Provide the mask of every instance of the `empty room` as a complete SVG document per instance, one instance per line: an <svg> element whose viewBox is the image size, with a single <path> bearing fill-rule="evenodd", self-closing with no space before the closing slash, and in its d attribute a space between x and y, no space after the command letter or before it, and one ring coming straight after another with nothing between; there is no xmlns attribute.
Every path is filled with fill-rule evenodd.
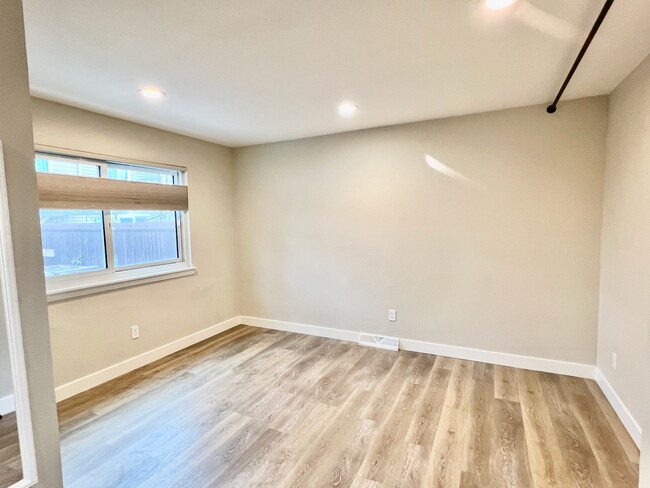
<svg viewBox="0 0 650 488"><path fill-rule="evenodd" d="M110 0L2 0L0 12L0 488L548 488L650 488L650 3L646 0Z"/></svg>

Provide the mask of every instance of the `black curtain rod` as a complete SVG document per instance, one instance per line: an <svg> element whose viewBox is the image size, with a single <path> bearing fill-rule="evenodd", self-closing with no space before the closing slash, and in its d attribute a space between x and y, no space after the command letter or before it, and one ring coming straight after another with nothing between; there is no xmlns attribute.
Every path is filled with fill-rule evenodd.
<svg viewBox="0 0 650 488"><path fill-rule="evenodd" d="M606 0L605 4L602 9L578 55L572 67L552 104L548 106L546 110L550 114L554 113L557 109L557 105L565 90L578 67L591 43L605 18L614 1L615 0Z"/></svg>

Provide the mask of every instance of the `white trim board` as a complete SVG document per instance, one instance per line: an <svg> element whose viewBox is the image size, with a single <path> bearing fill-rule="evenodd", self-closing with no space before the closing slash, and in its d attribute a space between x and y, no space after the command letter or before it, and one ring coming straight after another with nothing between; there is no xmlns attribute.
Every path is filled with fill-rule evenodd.
<svg viewBox="0 0 650 488"><path fill-rule="evenodd" d="M400 347L405 350L449 357L523 369L584 378L593 379L595 366L587 364L528 356L470 348L440 344L408 339L400 339Z"/></svg>
<svg viewBox="0 0 650 488"><path fill-rule="evenodd" d="M15 403L13 395L9 395L0 399L0 415L6 415L15 411Z"/></svg>
<svg viewBox="0 0 650 488"><path fill-rule="evenodd" d="M625 405L605 376L600 369L596 367L595 370L595 380L619 418L634 441L637 447L641 448L642 428Z"/></svg>
<svg viewBox="0 0 650 488"><path fill-rule="evenodd" d="M28 388L27 369L23 344L22 325L20 310L20 302L16 278L16 270L14 258L14 247L7 191L7 184L2 144L0 140L0 291L2 306L2 312L7 336L10 368L13 390L13 401L16 414L16 422L22 469L22 479L17 482L17 486L25 487L34 486L38 481L38 473L32 417Z"/></svg>
<svg viewBox="0 0 650 488"><path fill-rule="evenodd" d="M452 346L409 339L399 339L400 349L454 358L463 359L519 368L591 379L594 378L595 366L586 364L511 354L456 346ZM240 316L241 324L246 325L299 333L354 342L358 341L360 332L348 330L325 327L245 316Z"/></svg>
<svg viewBox="0 0 650 488"><path fill-rule="evenodd" d="M139 368L216 335L241 324L240 317L237 316L149 351L128 359L55 388L56 401L59 402Z"/></svg>
<svg viewBox="0 0 650 488"><path fill-rule="evenodd" d="M320 337L343 340L357 343L359 337L359 332L328 327L317 326L262 318L246 316L239 316L240 324L245 325L283 331L292 332Z"/></svg>

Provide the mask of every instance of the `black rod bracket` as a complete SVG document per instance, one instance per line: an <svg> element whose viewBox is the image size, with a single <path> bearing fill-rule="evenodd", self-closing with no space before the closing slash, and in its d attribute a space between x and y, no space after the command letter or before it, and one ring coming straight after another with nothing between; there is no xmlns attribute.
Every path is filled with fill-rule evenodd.
<svg viewBox="0 0 650 488"><path fill-rule="evenodd" d="M558 104L565 90L572 78L583 58L590 45L604 20L612 5L615 0L606 0L606 1L602 9L591 30L569 72L556 97L552 103L546 108L547 113L552 114L556 112Z"/></svg>

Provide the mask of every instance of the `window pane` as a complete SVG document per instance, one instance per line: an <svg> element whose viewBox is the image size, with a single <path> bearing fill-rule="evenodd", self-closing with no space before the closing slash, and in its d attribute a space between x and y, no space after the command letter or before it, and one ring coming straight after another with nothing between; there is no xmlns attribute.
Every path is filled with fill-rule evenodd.
<svg viewBox="0 0 650 488"><path fill-rule="evenodd" d="M35 163L37 172L47 173L72 176L95 177L100 177L100 168L98 164L89 161L85 161L78 158L65 158L46 155L41 154L37 154Z"/></svg>
<svg viewBox="0 0 650 488"><path fill-rule="evenodd" d="M51 210L40 210L40 216L45 273L47 277L87 272L106 268L105 241L103 219L103 212L96 210Z"/></svg>
<svg viewBox="0 0 650 488"><path fill-rule="evenodd" d="M108 170L108 178L136 182L166 184L171 185L180 184L179 178L180 172L171 170L149 167L121 164L109 163Z"/></svg>
<svg viewBox="0 0 650 488"><path fill-rule="evenodd" d="M111 211L112 228L115 263L115 267L121 267L175 260L179 257L177 226L177 216L175 211L143 211L139 210L127 211Z"/></svg>

